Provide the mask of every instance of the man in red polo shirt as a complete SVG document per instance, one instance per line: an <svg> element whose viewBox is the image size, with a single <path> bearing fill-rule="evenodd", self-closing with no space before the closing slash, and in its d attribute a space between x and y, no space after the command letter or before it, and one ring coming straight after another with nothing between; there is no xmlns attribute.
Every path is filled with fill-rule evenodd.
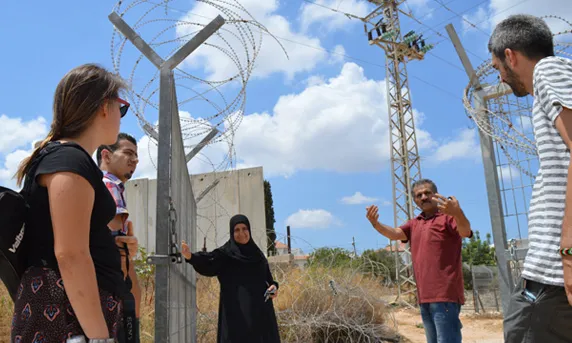
<svg viewBox="0 0 572 343"><path fill-rule="evenodd" d="M453 197L446 198L438 193L434 182L427 179L416 181L412 186L412 191L415 203L422 211L419 215L397 228L392 227L379 223L378 207L373 205L367 208L367 218L378 232L392 240L410 241L410 245L415 279L417 284L418 298L423 322L428 343L461 343L462 339L461 331L462 325L459 318L460 310L465 301L464 294L461 254L462 244L462 238L471 237L472 233L470 223L459 206L459 202Z"/></svg>

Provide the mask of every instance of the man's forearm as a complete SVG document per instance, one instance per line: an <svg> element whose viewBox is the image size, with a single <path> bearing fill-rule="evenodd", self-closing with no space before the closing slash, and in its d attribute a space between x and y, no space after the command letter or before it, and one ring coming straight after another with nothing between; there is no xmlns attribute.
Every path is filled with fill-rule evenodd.
<svg viewBox="0 0 572 343"><path fill-rule="evenodd" d="M403 231L399 228L395 228L382 224L378 221L374 226L375 229L380 233L391 240L405 240L407 239Z"/></svg>
<svg viewBox="0 0 572 343"><path fill-rule="evenodd" d="M563 221L562 225L561 242L561 248L568 248L572 247L572 164L569 165L568 171L566 192L565 201L565 208Z"/></svg>
<svg viewBox="0 0 572 343"><path fill-rule="evenodd" d="M457 224L457 228L458 232L461 237L469 237L471 233L471 228L469 220L465 216L463 211L461 209L460 213L455 216L454 217Z"/></svg>

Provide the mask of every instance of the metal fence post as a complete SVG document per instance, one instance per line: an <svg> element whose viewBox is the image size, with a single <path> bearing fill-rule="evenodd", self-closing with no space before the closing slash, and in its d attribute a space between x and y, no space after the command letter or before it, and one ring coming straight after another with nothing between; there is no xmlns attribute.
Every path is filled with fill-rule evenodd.
<svg viewBox="0 0 572 343"><path fill-rule="evenodd" d="M196 342L196 285L195 274L188 265L183 264L177 244L180 238L194 242L196 227L196 204L187 167L188 158L185 154L179 118L177 98L173 70L222 26L226 21L219 15L187 42L167 60L163 60L118 14L114 12L109 15L109 19L117 29L129 40L160 70L159 113L158 152L157 183L156 244L156 255L150 256L149 262L157 265L156 269L155 320L155 342ZM213 138L217 130L213 130L209 136L203 140L202 145L193 151L189 159Z"/></svg>
<svg viewBox="0 0 572 343"><path fill-rule="evenodd" d="M514 287L512 280L510 265L506 256L507 244L507 240L497 172L493 141L491 137L479 130L479 135L485 178L494 243L499 273L499 283L503 308L505 314L508 309L508 303ZM451 23L446 28L450 38L453 43L470 80L474 84L478 85L479 81L456 32ZM485 116L486 102L484 95L480 94L477 102L483 116ZM485 117L480 120L489 120Z"/></svg>

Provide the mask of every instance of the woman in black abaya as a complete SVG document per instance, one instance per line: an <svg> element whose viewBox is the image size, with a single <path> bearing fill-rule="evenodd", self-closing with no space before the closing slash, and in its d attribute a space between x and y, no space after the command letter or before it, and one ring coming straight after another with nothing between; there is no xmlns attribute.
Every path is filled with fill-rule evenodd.
<svg viewBox="0 0 572 343"><path fill-rule="evenodd" d="M216 276L220 284L220 295L218 325L218 343L279 343L280 339L272 299L277 296L278 288L278 283L274 281L266 258L251 237L250 224L248 218L243 215L236 215L230 219L230 238L227 243L211 252L200 252L191 254L189 247L186 242L182 241L182 254L198 273L205 276ZM266 300L265 291L276 291L276 293Z"/></svg>

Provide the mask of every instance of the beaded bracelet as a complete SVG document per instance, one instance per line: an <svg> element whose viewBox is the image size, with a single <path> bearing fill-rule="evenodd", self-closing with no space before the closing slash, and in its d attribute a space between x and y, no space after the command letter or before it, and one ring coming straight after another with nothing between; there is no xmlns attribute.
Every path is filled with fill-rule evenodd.
<svg viewBox="0 0 572 343"><path fill-rule="evenodd" d="M572 256L572 248L561 248L560 250L559 248L560 255L563 256Z"/></svg>

